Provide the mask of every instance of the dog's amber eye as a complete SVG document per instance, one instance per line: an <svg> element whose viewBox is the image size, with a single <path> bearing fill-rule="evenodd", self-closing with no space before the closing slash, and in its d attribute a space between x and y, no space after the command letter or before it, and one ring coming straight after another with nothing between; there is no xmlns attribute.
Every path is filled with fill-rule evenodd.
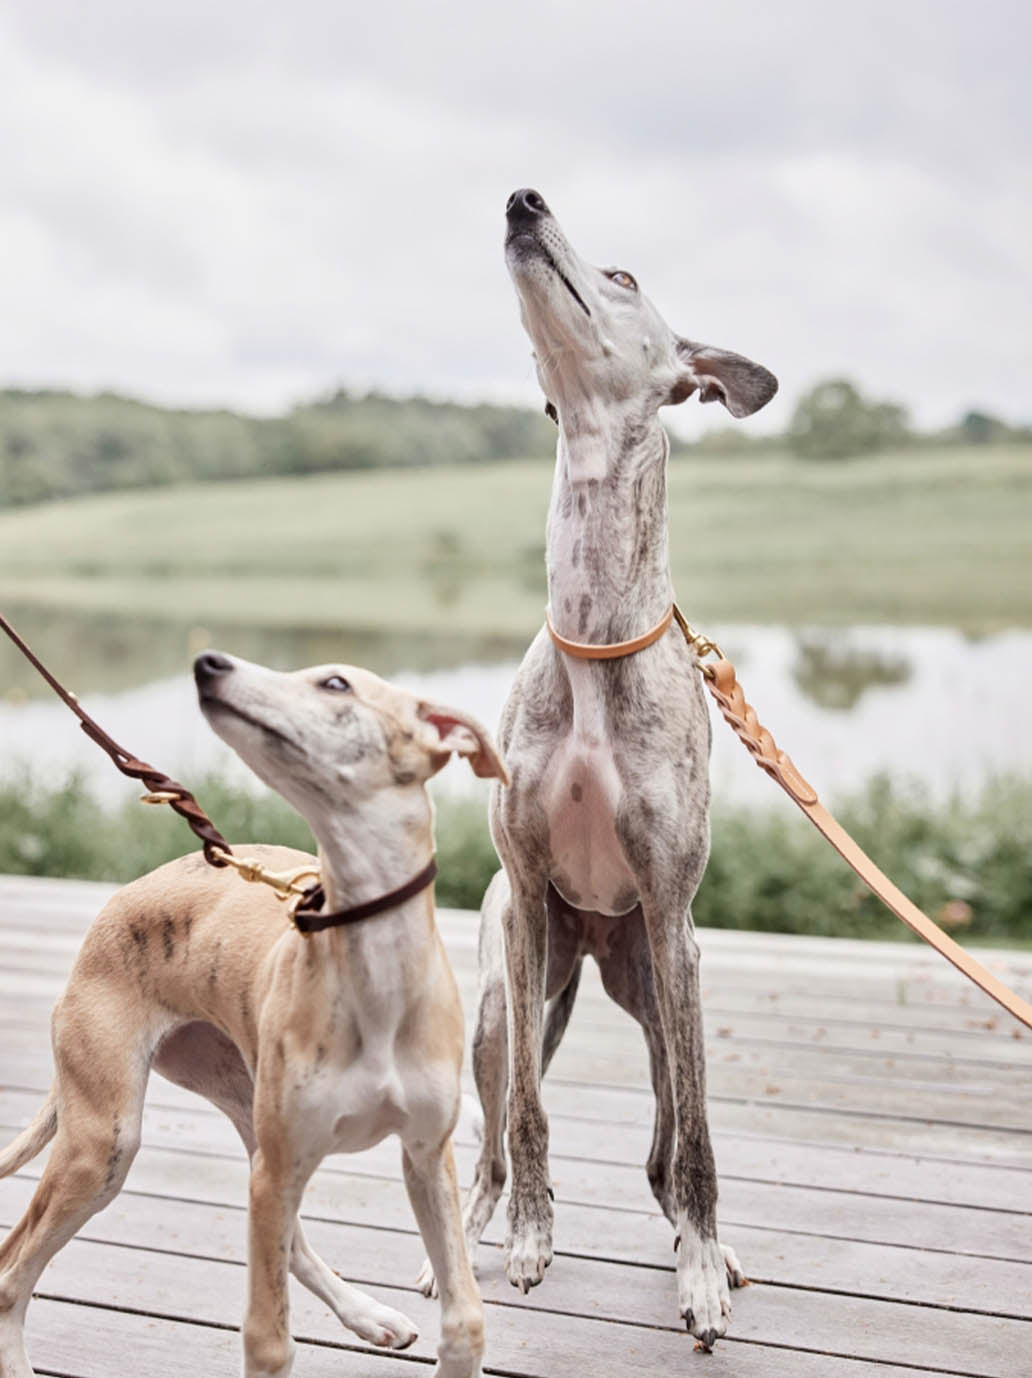
<svg viewBox="0 0 1032 1378"><path fill-rule="evenodd" d="M319 687L328 690L338 692L350 692L351 688L349 681L338 675L333 675L322 681Z"/></svg>
<svg viewBox="0 0 1032 1378"><path fill-rule="evenodd" d="M638 291L638 284L631 274L623 270L614 270L608 274L610 280L620 286L632 291Z"/></svg>

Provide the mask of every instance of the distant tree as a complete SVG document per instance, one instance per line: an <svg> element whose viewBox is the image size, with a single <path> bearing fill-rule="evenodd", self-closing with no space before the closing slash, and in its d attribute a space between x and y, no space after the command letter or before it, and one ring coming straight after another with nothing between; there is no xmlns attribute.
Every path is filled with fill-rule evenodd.
<svg viewBox="0 0 1032 1378"><path fill-rule="evenodd" d="M850 380L838 378L820 382L800 399L792 418L788 433L789 444L799 455L818 458L840 458L869 452L904 443L910 438L908 417L904 406L890 402L877 402L866 399Z"/></svg>
<svg viewBox="0 0 1032 1378"><path fill-rule="evenodd" d="M1004 422L988 413L976 410L970 410L963 415L958 426L958 438L961 444L986 444L998 442L1010 438L1011 428Z"/></svg>

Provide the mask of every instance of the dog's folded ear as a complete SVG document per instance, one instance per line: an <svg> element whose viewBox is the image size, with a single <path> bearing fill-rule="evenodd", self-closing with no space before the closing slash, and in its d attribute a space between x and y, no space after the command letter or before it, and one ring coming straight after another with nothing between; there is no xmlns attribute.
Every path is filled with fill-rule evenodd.
<svg viewBox="0 0 1032 1378"><path fill-rule="evenodd" d="M489 734L476 719L461 711L424 701L418 706L417 719L425 728L424 746L432 756L441 756L441 766L450 754L455 753L468 759L473 772L481 778L495 778L508 785L510 776Z"/></svg>
<svg viewBox="0 0 1032 1378"><path fill-rule="evenodd" d="M735 418L743 418L761 409L778 392L777 378L765 367L735 353L681 339L677 342L677 354L682 372L668 400L672 403L681 402L698 390L700 402L720 401Z"/></svg>

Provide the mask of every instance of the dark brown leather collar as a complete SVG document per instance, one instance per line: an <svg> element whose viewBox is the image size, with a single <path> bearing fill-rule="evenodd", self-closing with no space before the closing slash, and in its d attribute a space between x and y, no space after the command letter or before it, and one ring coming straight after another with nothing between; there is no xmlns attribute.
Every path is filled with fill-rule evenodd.
<svg viewBox="0 0 1032 1378"><path fill-rule="evenodd" d="M350 908L327 913L321 913L326 898L322 885L313 886L301 900L293 915L294 926L304 935L331 927L348 925L376 915L403 903L432 884L438 873L436 858L432 857L427 866L408 882L389 893Z"/></svg>

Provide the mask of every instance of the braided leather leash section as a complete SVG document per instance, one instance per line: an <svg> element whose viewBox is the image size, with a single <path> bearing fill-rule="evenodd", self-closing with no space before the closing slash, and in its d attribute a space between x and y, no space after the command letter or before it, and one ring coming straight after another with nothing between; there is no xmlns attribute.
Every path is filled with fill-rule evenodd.
<svg viewBox="0 0 1032 1378"><path fill-rule="evenodd" d="M186 787L133 755L113 740L79 704L76 696L67 690L47 669L4 616L0 613L0 626L60 698L77 716L85 734L106 752L118 770L127 776L141 781L185 820L202 843L206 860L214 866L225 866L225 855L232 853L230 846Z"/></svg>
<svg viewBox="0 0 1032 1378"><path fill-rule="evenodd" d="M1003 983L938 926L889 879L820 802L816 791L797 769L789 756L778 748L770 732L759 723L756 712L746 700L732 663L711 643L703 642L705 655L715 651L719 658L712 662L699 661L699 669L719 711L756 761L783 789L871 891L882 901L896 916L1019 1021L1032 1029L1032 1006ZM682 617L677 618L690 645L696 650Z"/></svg>

